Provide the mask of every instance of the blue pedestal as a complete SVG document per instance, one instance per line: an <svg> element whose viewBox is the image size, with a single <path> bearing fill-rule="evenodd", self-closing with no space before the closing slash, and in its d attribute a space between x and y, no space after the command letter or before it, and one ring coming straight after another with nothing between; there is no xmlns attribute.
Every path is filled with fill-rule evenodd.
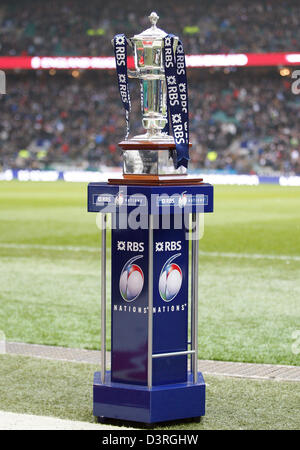
<svg viewBox="0 0 300 450"><path fill-rule="evenodd" d="M192 382L191 375L188 382L183 383L155 386L149 390L146 386L139 386L121 383L111 382L110 372L106 373L105 385L101 383L100 372L95 372L94 377L93 395L94 401L93 410L93 414L98 417L107 417L117 419L149 423L159 422L204 416L205 412L205 384L202 374L198 372L198 380L196 384Z"/></svg>
<svg viewBox="0 0 300 450"><path fill-rule="evenodd" d="M179 186L120 186L103 183L91 183L88 188L88 211L111 215L112 230L111 235L111 372L106 372L105 381L101 381L100 371L94 374L94 416L150 423L197 417L205 415L205 384L200 372L196 383L188 369L188 354L193 355L193 372L197 379L197 339L188 337L189 298L192 288L189 278L189 263L190 215L213 212L213 186L206 184ZM194 277L198 276L198 265L194 262ZM194 300L193 312L198 298L193 294ZM198 251L193 246L194 256ZM198 329L195 321L194 330Z"/></svg>

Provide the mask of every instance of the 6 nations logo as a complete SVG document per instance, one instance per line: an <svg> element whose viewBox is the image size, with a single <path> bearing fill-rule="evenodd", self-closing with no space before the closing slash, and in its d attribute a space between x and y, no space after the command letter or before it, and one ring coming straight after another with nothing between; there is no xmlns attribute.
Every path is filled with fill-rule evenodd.
<svg viewBox="0 0 300 450"><path fill-rule="evenodd" d="M120 292L123 299L127 302L131 302L138 298L143 288L144 284L144 274L140 266L134 263L137 260L144 257L142 255L138 255L128 260L122 269L119 284Z"/></svg>
<svg viewBox="0 0 300 450"><path fill-rule="evenodd" d="M144 257L144 255L136 255L129 259L124 265L121 271L119 282L119 291L124 301L131 303L139 297L143 289L145 280L143 270L136 262L138 260ZM181 288L183 279L183 273L181 267L173 261L177 258L180 257L182 253L176 253L167 259L160 272L158 283L158 289L161 299L165 302L171 302L178 294ZM164 242L155 242L155 252L172 251L181 250L182 246L181 241ZM117 241L117 250L144 251L144 243L140 242L135 242Z"/></svg>
<svg viewBox="0 0 300 450"><path fill-rule="evenodd" d="M177 295L181 287L182 283L182 272L181 268L177 264L173 262L177 257L181 256L181 253L177 253L179 254L174 255L167 260L164 265L161 271L159 281L159 290L161 298L166 302L169 302L174 299Z"/></svg>

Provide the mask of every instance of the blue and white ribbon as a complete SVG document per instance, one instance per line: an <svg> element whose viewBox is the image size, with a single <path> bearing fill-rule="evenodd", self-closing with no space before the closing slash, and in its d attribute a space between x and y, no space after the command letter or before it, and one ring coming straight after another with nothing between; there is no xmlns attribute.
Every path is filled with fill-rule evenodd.
<svg viewBox="0 0 300 450"><path fill-rule="evenodd" d="M174 35L167 35L164 39L164 46L163 50L164 54L164 63L167 91L167 100L168 114L172 127L172 131L175 142L176 150L176 160L175 162L176 168L183 166L187 168L189 157L189 128L188 105L188 95L185 56L182 43L179 39L174 55L173 47L174 43ZM165 127L166 132L168 127Z"/></svg>
<svg viewBox="0 0 300 450"><path fill-rule="evenodd" d="M124 34L118 34L113 38L114 44L114 49L116 65L118 81L119 90L124 109L125 109L126 127L126 135L125 139L128 139L130 129L129 120L129 114L131 110L130 94L129 89L128 79L127 64L127 43L126 38Z"/></svg>

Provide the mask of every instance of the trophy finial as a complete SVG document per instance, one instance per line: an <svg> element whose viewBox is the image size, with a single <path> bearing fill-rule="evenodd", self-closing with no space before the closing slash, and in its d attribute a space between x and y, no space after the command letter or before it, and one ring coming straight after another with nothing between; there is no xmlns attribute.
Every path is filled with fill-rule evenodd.
<svg viewBox="0 0 300 450"><path fill-rule="evenodd" d="M158 22L159 17L156 12L152 12L149 17L149 19L151 23L153 28L157 27L156 26L157 20Z"/></svg>

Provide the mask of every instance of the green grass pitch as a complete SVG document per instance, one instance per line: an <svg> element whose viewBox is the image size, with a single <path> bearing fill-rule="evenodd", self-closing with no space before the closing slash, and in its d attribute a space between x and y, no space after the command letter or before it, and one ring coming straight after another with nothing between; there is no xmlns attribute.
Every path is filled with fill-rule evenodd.
<svg viewBox="0 0 300 450"><path fill-rule="evenodd" d="M1 410L22 413L53 416L67 419L94 422L92 407L92 387L93 373L98 366L86 364L44 360L36 358L24 357L13 355L0 355L0 378ZM300 394L299 383L291 382L281 382L269 380L255 380L205 375L207 394L206 413L199 423L189 420L155 425L155 429L188 430L250 429L273 430L299 429L299 408ZM129 423L119 422L111 423L121 427L128 427ZM140 424L132 423L129 425L138 428Z"/></svg>
<svg viewBox="0 0 300 450"><path fill-rule="evenodd" d="M300 189L264 185L255 187L215 186L215 213L205 216L205 233L200 243L199 302L199 357L203 359L225 360L299 365L300 355L293 351L293 333L300 328ZM86 213L87 185L80 183L68 183L0 182L0 328L8 340L13 341L95 349L100 349L100 255L96 248L100 246L100 233L96 226L96 214Z"/></svg>

